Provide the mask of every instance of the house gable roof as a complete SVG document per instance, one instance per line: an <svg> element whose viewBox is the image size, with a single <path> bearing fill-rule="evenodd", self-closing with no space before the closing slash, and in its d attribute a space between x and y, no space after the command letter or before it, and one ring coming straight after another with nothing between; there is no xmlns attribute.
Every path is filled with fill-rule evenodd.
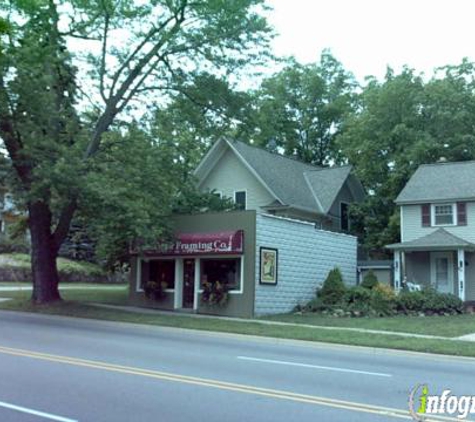
<svg viewBox="0 0 475 422"><path fill-rule="evenodd" d="M475 161L468 161L464 162L443 163L420 165L396 199L396 204L425 203L439 201L449 201L475 199Z"/></svg>
<svg viewBox="0 0 475 422"><path fill-rule="evenodd" d="M427 235L411 241L387 245L386 248L396 250L416 251L437 250L443 250L460 248L465 249L475 250L475 244L471 243L452 234L442 228L440 228Z"/></svg>
<svg viewBox="0 0 475 422"><path fill-rule="evenodd" d="M237 141L219 140L211 149L194 172L199 182L203 181L212 169L214 165L228 147L240 158L243 163L267 189L276 200L273 204L269 204L268 208L287 206L302 210L324 214L328 212L338 194L351 173L351 166L328 168L324 168L312 165Z"/></svg>
<svg viewBox="0 0 475 422"><path fill-rule="evenodd" d="M343 185L349 176L351 171L351 166L344 166L342 167L338 167L315 170L305 172L304 174L312 191L321 207L324 214L328 213Z"/></svg>

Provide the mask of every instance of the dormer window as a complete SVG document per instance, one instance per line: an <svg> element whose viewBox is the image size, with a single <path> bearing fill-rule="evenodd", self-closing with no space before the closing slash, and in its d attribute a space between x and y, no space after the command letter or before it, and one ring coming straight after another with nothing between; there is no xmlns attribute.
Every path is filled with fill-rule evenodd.
<svg viewBox="0 0 475 422"><path fill-rule="evenodd" d="M432 224L434 226L445 226L456 225L456 219L455 204L434 204L432 212L433 219Z"/></svg>

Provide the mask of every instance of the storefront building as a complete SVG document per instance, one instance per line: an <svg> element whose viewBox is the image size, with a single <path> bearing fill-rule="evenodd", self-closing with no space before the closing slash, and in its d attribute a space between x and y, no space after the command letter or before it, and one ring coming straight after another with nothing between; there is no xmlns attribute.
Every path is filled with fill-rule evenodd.
<svg viewBox="0 0 475 422"><path fill-rule="evenodd" d="M336 266L340 267L347 283L353 285L356 281L356 238L345 234L316 230L314 224L257 213L253 210L180 216L173 217L175 238L172 242L161 244L159 248L134 255L131 262L130 304L169 310L242 317L291 311L296 305L306 302L314 296L317 285L323 281L328 271ZM210 303L209 291L215 292L222 288L227 292L225 303ZM160 287L160 297L147 297L146 290L151 283Z"/></svg>

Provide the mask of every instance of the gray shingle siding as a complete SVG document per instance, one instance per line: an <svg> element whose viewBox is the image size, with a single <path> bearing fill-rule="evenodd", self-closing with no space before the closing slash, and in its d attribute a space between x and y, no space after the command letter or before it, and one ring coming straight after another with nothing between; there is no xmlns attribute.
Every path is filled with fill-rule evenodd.
<svg viewBox="0 0 475 422"><path fill-rule="evenodd" d="M345 282L351 285L356 283L357 242L355 237L339 233L316 230L312 224L262 214L257 216L256 235L256 282L255 311L256 315L281 313L290 312L296 305L305 303L314 297L316 287L323 282L330 270L338 266L342 272ZM259 285L259 259L260 247L278 248L278 282L276 286L264 285Z"/></svg>

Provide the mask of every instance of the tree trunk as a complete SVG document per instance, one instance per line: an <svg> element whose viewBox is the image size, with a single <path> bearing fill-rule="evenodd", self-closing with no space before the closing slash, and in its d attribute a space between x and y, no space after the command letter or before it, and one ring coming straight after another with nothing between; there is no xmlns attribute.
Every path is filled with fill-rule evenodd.
<svg viewBox="0 0 475 422"><path fill-rule="evenodd" d="M32 301L38 303L48 303L61 300L58 287L59 277L56 262L58 251L57 243L51 230L52 220L51 212L48 205L43 202L36 201L28 204L29 214L29 225L31 237L31 260L33 280L33 286Z"/></svg>

